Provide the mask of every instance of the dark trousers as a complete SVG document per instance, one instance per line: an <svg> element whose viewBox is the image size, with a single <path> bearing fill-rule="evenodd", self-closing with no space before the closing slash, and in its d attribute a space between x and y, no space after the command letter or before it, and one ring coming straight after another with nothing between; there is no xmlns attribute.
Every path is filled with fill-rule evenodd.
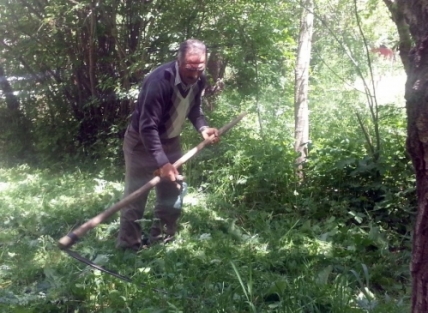
<svg viewBox="0 0 428 313"><path fill-rule="evenodd" d="M123 148L125 160L125 187L124 196L131 194L149 181L154 177L154 172L157 168L153 158L149 154L146 150L137 132L130 125L125 134ZM177 226L177 221L181 213L182 200L181 193L181 184L169 181L161 181L156 187L156 202L154 210L154 221L150 230L150 241L156 241L161 239L165 235L174 236ZM141 227L139 222L143 217L148 196L150 191L147 191L135 202L121 209L119 234L117 242L117 246L126 248L137 249L141 244ZM162 142L163 148L171 164L178 160L182 154L180 145L179 136Z"/></svg>

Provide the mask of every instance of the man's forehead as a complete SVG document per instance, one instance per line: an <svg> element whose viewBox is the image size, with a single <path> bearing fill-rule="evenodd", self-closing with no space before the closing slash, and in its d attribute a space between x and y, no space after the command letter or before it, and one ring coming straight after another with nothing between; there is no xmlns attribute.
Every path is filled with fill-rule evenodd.
<svg viewBox="0 0 428 313"><path fill-rule="evenodd" d="M200 63L204 63L206 59L205 53L187 53L184 57L184 58L185 63L190 63L195 64Z"/></svg>
<svg viewBox="0 0 428 313"><path fill-rule="evenodd" d="M195 70L204 70L205 68L205 62L206 60L205 53L194 53L190 54L186 54L183 60L182 67L183 65L186 69Z"/></svg>

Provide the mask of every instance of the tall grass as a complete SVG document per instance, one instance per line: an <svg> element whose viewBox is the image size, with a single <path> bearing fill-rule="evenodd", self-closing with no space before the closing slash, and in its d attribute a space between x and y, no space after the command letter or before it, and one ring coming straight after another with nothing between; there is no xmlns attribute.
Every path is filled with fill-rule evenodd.
<svg viewBox="0 0 428 313"><path fill-rule="evenodd" d="M0 170L0 240L2 247L0 255L0 311L8 312L324 312L404 312L408 304L407 291L408 282L407 267L410 255L388 250L379 238L357 226L345 225L333 219L322 221L304 219L295 212L279 213L276 207L251 208L241 207L191 189L186 201L186 209L181 221L181 229L176 241L167 245L159 245L137 253L115 250L114 241L118 227L117 216L89 232L74 248L85 257L131 278L134 283L127 283L88 267L70 258L56 247L56 241L70 230L117 201L122 196L122 181L107 180L101 172L96 176L79 169L57 173L25 166ZM152 217L150 209L143 223L147 227Z"/></svg>

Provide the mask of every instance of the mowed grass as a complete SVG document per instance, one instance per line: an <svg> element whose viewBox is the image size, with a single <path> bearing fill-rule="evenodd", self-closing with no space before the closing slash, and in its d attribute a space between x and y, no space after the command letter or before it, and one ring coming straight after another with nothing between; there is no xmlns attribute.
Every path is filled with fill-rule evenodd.
<svg viewBox="0 0 428 313"><path fill-rule="evenodd" d="M402 250L390 249L391 243L398 240L381 229L368 225L354 225L331 218L321 221L308 220L297 212L280 214L280 208L260 207L247 207L230 203L227 199L218 199L215 195L201 194L190 188L176 241L166 245L158 245L138 253L117 250L114 246L118 228L118 214L89 232L73 249L97 264L132 278L132 284L93 269L73 259L57 248L57 241L71 230L115 203L122 197L123 181L106 178L105 172L87 171L76 169L60 172L20 166L0 169L0 245L0 312L303 312L408 312L409 282L408 266L410 258L409 242L401 241ZM143 224L147 228L152 217L149 205Z"/></svg>

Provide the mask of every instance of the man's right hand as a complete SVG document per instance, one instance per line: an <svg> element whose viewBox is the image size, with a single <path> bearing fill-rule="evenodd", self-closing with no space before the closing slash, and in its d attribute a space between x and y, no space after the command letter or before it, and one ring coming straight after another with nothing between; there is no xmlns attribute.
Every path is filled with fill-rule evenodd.
<svg viewBox="0 0 428 313"><path fill-rule="evenodd" d="M167 163L160 168L160 177L171 181L176 181L176 176L180 175L179 174L178 170L170 163Z"/></svg>
<svg viewBox="0 0 428 313"><path fill-rule="evenodd" d="M213 128L207 127L208 128L204 128L201 132L202 136L204 139L205 140L211 138L211 144L217 143L220 141L219 132L217 128Z"/></svg>

